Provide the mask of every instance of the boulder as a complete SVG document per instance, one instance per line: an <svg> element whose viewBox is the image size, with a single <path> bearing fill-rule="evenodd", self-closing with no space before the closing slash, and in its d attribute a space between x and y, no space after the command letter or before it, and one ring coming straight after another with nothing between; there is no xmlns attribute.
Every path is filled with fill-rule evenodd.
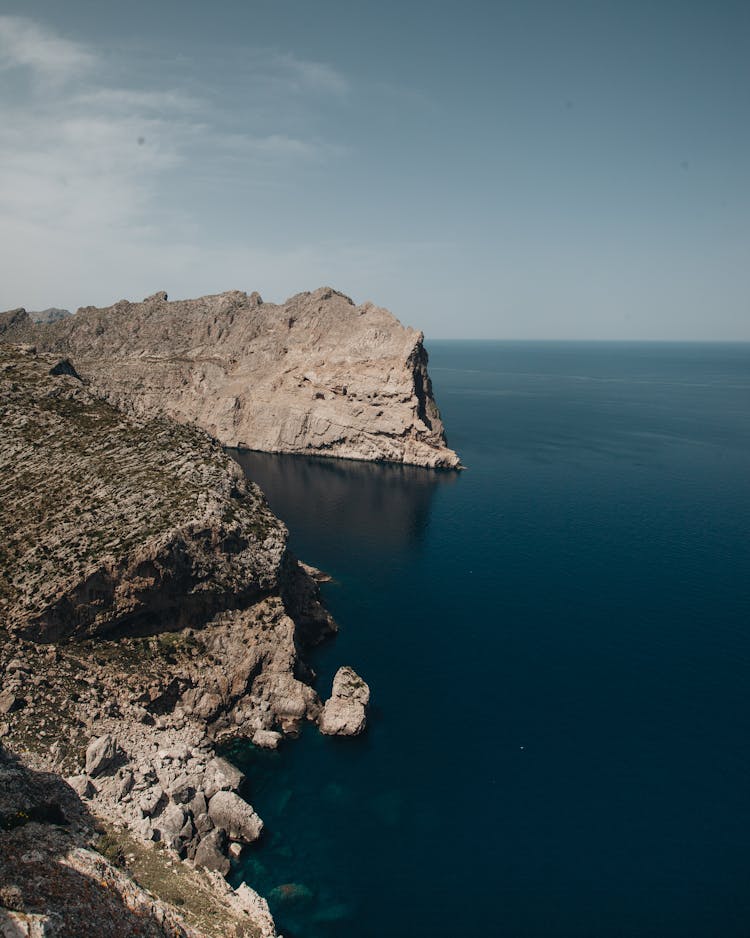
<svg viewBox="0 0 750 938"><path fill-rule="evenodd" d="M178 805L171 803L170 802L159 817L154 820L153 825L154 829L159 832L161 841L173 849L179 850L182 845L180 837L183 829L186 823L186 815L182 808Z"/></svg>
<svg viewBox="0 0 750 938"><path fill-rule="evenodd" d="M278 732L270 730L261 730L256 731L252 737L252 742L256 747L271 749L277 749L280 741L282 738L282 734Z"/></svg>
<svg viewBox="0 0 750 938"><path fill-rule="evenodd" d="M115 800L119 802L129 794L133 786L134 780L133 773L129 770L125 769L118 772L117 786L114 794Z"/></svg>
<svg viewBox="0 0 750 938"><path fill-rule="evenodd" d="M333 682L332 695L326 702L319 718L319 727L321 732L327 735L339 735L350 736L357 735L364 730L370 695L369 687L363 679L359 677L353 669L345 666L338 669Z"/></svg>
<svg viewBox="0 0 750 938"><path fill-rule="evenodd" d="M65 780L81 798L90 798L97 792L88 776L84 774L74 776L69 777Z"/></svg>
<svg viewBox="0 0 750 938"><path fill-rule="evenodd" d="M185 843L193 839L195 835L196 831L194 826L192 817L187 812L185 822L179 833L179 837L182 842Z"/></svg>
<svg viewBox="0 0 750 938"><path fill-rule="evenodd" d="M173 801L183 804L188 803L195 794L196 788L196 779L189 777L186 773L181 773L169 787L169 794Z"/></svg>
<svg viewBox="0 0 750 938"><path fill-rule="evenodd" d="M138 806L145 816L153 816L164 801L165 796L163 790L159 785L155 785L144 792L141 796L138 802Z"/></svg>
<svg viewBox="0 0 750 938"><path fill-rule="evenodd" d="M207 812L195 815L195 823L196 829L199 835L203 836L210 832L214 828L214 824Z"/></svg>
<svg viewBox="0 0 750 938"><path fill-rule="evenodd" d="M22 708L26 702L22 697L17 696L12 692L7 689L0 692L0 714L8 714Z"/></svg>
<svg viewBox="0 0 750 938"><path fill-rule="evenodd" d="M224 876L228 875L231 865L229 860L224 852L226 845L226 834L224 830L215 829L202 838L196 850L193 862L195 866L218 871Z"/></svg>
<svg viewBox="0 0 750 938"><path fill-rule="evenodd" d="M230 839L246 843L251 843L257 840L263 828L263 822L250 805L232 791L219 791L210 799L208 812L211 819L216 827L225 829Z"/></svg>
<svg viewBox="0 0 750 938"><path fill-rule="evenodd" d="M198 791L188 803L187 807L194 817L197 818L201 815L207 813L207 800L202 791Z"/></svg>
<svg viewBox="0 0 750 938"><path fill-rule="evenodd" d="M236 791L241 785L245 777L242 772L225 759L217 757L210 760L206 767L202 788L205 796L209 801L218 791Z"/></svg>
<svg viewBox="0 0 750 938"><path fill-rule="evenodd" d="M114 762L117 754L117 744L115 738L108 734L91 740L86 751L86 773L92 777L106 773Z"/></svg>

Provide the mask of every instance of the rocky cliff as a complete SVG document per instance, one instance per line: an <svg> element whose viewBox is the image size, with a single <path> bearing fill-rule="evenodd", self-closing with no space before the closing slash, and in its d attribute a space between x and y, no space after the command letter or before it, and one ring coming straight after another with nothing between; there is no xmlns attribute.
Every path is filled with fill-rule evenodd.
<svg viewBox="0 0 750 938"><path fill-rule="evenodd" d="M232 891L222 878L246 844L258 838L264 825L246 799L253 796L240 774L215 754L217 740L240 734L259 746L275 747L284 734L296 734L303 720L319 720L323 708L301 653L336 628L321 604L315 577L286 550L287 533L257 489L204 431L169 420L121 410L92 391L69 360L6 344L0 352L0 736L11 755L0 767L0 855L17 859L0 867L0 887L20 862L29 864L9 894L0 892L0 927L17 928L10 934L80 935L76 930L54 930L54 921L86 908L86 893L123 916L121 928L107 934L272 936L274 928L264 901L246 886ZM36 773L55 789L54 799L13 805L23 773ZM77 818L82 809L106 832L88 843ZM53 885L63 881L82 885L63 911ZM143 931L128 931L128 909L142 919ZM103 840L115 865L91 852Z"/></svg>
<svg viewBox="0 0 750 938"><path fill-rule="evenodd" d="M163 292L136 303L121 301L108 308L85 307L59 322L35 325L22 309L0 316L0 341L33 341L40 349L72 357L80 371L111 400L146 415L164 414L183 422L196 423L224 445L274 452L313 454L363 460L388 461L431 467L457 468L459 457L447 447L442 421L433 396L422 333L401 325L389 311L368 303L359 306L329 287L294 296L281 305L263 302L258 293L231 292L171 303Z"/></svg>
<svg viewBox="0 0 750 938"><path fill-rule="evenodd" d="M40 311L30 311L28 316L36 323L52 323L68 317L72 314L69 310L55 307L51 307Z"/></svg>

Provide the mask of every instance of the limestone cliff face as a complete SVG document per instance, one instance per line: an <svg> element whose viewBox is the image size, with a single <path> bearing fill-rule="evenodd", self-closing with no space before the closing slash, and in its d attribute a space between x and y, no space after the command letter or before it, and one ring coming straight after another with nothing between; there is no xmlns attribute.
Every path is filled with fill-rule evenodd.
<svg viewBox="0 0 750 938"><path fill-rule="evenodd" d="M459 466L458 455L447 447L441 417L433 397L422 333L401 325L388 311L368 303L358 306L329 287L294 296L281 306L263 302L257 293L232 292L171 303L163 292L138 303L120 302L109 308L86 307L62 321L34 326L21 310L6 314L0 322L0 340L33 341L40 349L72 356L79 371L114 402L146 415L162 414L201 426L224 445L274 452L298 453L448 468Z"/></svg>

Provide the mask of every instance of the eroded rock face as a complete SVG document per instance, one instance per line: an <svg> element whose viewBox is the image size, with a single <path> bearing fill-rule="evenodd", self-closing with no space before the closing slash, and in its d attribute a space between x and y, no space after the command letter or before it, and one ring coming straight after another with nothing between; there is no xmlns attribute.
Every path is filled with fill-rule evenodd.
<svg viewBox="0 0 750 938"><path fill-rule="evenodd" d="M72 356L79 370L112 400L147 415L166 414L180 421L198 424L223 444L273 452L299 453L450 468L458 466L458 456L447 447L441 418L432 393L422 332L402 326L391 313L368 302L357 307L349 298L327 287L299 294L280 305L263 302L259 295L236 291L184 301L168 302L165 293L158 293L140 303L121 301L106 309L87 307L60 321L35 326L21 309L0 316L0 340L34 342L39 349Z"/></svg>
<svg viewBox="0 0 750 938"><path fill-rule="evenodd" d="M0 659L3 742L28 764L59 779L64 798L81 798L92 815L148 845L160 840L159 857L192 860L209 834L208 848L238 850L212 831L225 830L234 841L250 842L258 837L263 822L235 792L243 775L215 754L216 740L237 735L269 742L318 717L321 705L299 652L335 630L335 623L322 607L316 582L286 550L286 530L270 511L261 493L203 430L118 410L84 384L74 363L27 348L0 347ZM233 907L242 922L253 917L230 888L207 875L219 909ZM9 787L23 793L21 770L12 765L4 775ZM22 797L13 813L24 818L30 806ZM261 901L258 908L263 930L271 927ZM38 806L57 824L54 806ZM213 866L225 870L227 865L214 855Z"/></svg>
<svg viewBox="0 0 750 938"><path fill-rule="evenodd" d="M339 669L334 678L331 697L326 702L320 715L319 722L320 731L327 735L353 736L362 732L366 724L366 717L370 696L369 687L352 668L345 666Z"/></svg>
<svg viewBox="0 0 750 938"><path fill-rule="evenodd" d="M286 547L286 529L270 511L260 490L246 480L237 466L204 432L165 420L128 416L93 394L67 362L29 350L0 345L0 531L0 613L6 625L36 640L78 639L137 627L157 631L200 623L221 609L245 604L279 588Z"/></svg>
<svg viewBox="0 0 750 938"><path fill-rule="evenodd" d="M259 938L274 938L275 934L274 925L269 909L267 901L244 882L236 890L233 899L236 906L251 916L254 924L258 930Z"/></svg>

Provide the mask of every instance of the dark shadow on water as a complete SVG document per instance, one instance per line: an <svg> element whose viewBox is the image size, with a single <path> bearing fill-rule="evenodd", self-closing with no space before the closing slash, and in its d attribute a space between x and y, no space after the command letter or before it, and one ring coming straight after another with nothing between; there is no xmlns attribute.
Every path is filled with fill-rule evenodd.
<svg viewBox="0 0 750 938"><path fill-rule="evenodd" d="M360 530L384 547L397 548L412 547L421 540L429 519L432 500L438 488L455 484L459 474L393 464L379 464L324 458L270 454L244 450L228 449L229 454L238 462L248 477L262 488L271 507L294 532L343 513L351 530Z"/></svg>

